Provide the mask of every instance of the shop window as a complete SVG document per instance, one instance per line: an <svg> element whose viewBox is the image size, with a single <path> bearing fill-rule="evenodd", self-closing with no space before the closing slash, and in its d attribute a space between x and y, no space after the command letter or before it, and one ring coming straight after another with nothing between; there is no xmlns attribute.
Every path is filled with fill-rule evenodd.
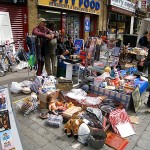
<svg viewBox="0 0 150 150"><path fill-rule="evenodd" d="M80 25L81 27L80 19L80 15L78 13L74 13L62 11L48 10L43 9L39 9L38 14L39 12L39 17L46 18L44 19L48 20L48 23L55 23L56 27L57 32L58 31L61 30L65 39L66 38L69 36L70 36L74 39L73 40L80 38Z"/></svg>
<svg viewBox="0 0 150 150"><path fill-rule="evenodd" d="M55 26L57 31L61 30L61 12L60 11L56 11L48 10L41 9L37 12L39 13L39 17L46 18L44 19L48 20L48 27L50 23L55 23Z"/></svg>
<svg viewBox="0 0 150 150"><path fill-rule="evenodd" d="M114 23L117 19L117 14L113 13L110 13L109 16L109 20L113 22L114 20Z"/></svg>
<svg viewBox="0 0 150 150"><path fill-rule="evenodd" d="M66 36L70 36L74 39L73 40L81 38L80 37L80 23L81 25L80 20L80 15L71 13L69 12L67 12L66 15Z"/></svg>
<svg viewBox="0 0 150 150"><path fill-rule="evenodd" d="M117 21L124 22L125 22L126 18L125 20L125 16L121 15L118 15L118 17Z"/></svg>

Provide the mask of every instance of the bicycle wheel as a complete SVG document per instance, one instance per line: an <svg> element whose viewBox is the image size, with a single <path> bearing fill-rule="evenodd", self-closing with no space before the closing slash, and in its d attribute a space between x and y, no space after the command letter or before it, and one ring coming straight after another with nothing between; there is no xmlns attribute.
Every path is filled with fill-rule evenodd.
<svg viewBox="0 0 150 150"><path fill-rule="evenodd" d="M0 69L0 77L5 76L8 72L10 67L8 57L5 57L1 56Z"/></svg>

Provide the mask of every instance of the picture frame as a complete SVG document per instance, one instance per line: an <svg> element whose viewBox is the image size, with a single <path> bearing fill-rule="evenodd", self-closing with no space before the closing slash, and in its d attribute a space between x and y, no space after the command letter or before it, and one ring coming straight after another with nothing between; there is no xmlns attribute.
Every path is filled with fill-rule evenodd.
<svg viewBox="0 0 150 150"><path fill-rule="evenodd" d="M142 104L142 101L139 89L138 85L132 93L133 106L134 108L135 114L137 112Z"/></svg>

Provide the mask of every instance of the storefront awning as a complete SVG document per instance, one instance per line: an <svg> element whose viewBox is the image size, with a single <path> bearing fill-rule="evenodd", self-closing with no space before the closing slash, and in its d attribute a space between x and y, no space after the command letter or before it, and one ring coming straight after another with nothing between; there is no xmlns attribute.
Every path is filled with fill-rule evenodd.
<svg viewBox="0 0 150 150"><path fill-rule="evenodd" d="M109 6L109 10L115 12L122 14L124 14L128 16L133 16L134 14L134 13L120 8L113 6Z"/></svg>

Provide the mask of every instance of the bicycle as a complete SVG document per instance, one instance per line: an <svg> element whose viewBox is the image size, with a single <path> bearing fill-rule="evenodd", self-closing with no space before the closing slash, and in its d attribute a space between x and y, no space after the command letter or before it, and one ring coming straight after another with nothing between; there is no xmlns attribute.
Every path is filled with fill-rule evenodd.
<svg viewBox="0 0 150 150"><path fill-rule="evenodd" d="M18 49L14 55L13 53L13 49L11 45L17 43L15 42L11 42L13 43L6 42L6 44L0 45L0 48L2 48L0 56L0 77L5 76L10 70L10 68L12 72L17 70L16 67L21 61L23 59L24 61L28 61L26 60L28 59L22 46L20 41L19 39L18 44L19 45ZM21 54L23 57L22 58L18 55Z"/></svg>

